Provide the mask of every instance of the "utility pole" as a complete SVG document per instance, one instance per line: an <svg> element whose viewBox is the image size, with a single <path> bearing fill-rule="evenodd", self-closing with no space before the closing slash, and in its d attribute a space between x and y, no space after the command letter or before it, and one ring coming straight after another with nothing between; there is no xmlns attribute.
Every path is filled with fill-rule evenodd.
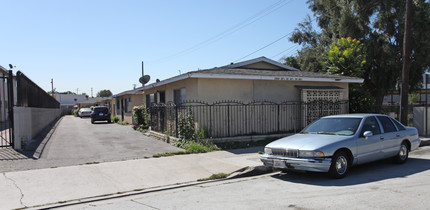
<svg viewBox="0 0 430 210"><path fill-rule="evenodd" d="M91 96L93 99L93 88L91 88Z"/></svg>
<svg viewBox="0 0 430 210"><path fill-rule="evenodd" d="M53 97L54 92L53 94L53 78L51 78L51 94Z"/></svg>
<svg viewBox="0 0 430 210"><path fill-rule="evenodd" d="M408 124L408 101L409 83L410 61L411 50L410 41L410 30L412 14L412 0L406 0L405 22L404 29L403 52L403 56L402 61L403 59L402 72L402 86L401 90L400 119L401 123L407 126Z"/></svg>

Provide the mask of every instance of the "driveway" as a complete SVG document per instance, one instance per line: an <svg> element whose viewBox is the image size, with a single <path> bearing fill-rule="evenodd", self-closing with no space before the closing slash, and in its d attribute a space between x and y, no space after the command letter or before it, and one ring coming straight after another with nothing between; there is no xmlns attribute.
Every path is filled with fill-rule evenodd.
<svg viewBox="0 0 430 210"><path fill-rule="evenodd" d="M104 162L119 161L152 157L152 155L157 153L172 152L182 150L164 142L144 135L140 132L136 131L130 126L124 126L112 123L110 124L99 122L92 125L89 118L79 118L72 116L64 116L57 125L51 137L47 143L41 155L40 159L36 160L26 157L17 153L16 158L0 160L0 172L46 168L86 164L94 164Z"/></svg>

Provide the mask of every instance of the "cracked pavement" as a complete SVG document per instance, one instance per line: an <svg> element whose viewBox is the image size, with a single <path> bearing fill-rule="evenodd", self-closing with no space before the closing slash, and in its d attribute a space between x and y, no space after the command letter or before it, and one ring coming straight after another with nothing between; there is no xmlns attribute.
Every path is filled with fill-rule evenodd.
<svg viewBox="0 0 430 210"><path fill-rule="evenodd" d="M27 206L23 203L24 194L23 192L16 182L16 181L6 175L6 173L2 173L0 183L3 183L0 192L0 197L4 198L2 200L7 201L8 202L1 204L3 210L4 209L9 209L16 208L16 206L21 206L21 209L22 208Z"/></svg>

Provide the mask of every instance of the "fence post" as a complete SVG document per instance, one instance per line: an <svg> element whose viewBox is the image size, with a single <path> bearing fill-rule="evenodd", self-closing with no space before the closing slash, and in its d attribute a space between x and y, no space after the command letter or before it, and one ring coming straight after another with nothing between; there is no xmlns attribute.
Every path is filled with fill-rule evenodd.
<svg viewBox="0 0 430 210"><path fill-rule="evenodd" d="M278 111L278 115L277 113L278 119L278 126L277 131L279 134L280 130L280 104L277 105Z"/></svg>
<svg viewBox="0 0 430 210"><path fill-rule="evenodd" d="M10 143L13 148L14 148L15 144L14 146L14 110L13 112L14 104L14 99L13 86L14 88L13 81L13 74L12 70L9 70L9 79L8 87L9 91L8 95L9 105L8 103L9 111L9 131Z"/></svg>
<svg viewBox="0 0 430 210"><path fill-rule="evenodd" d="M212 137L212 130L213 132L212 123L212 106L209 106L209 121L210 127L209 125L210 129L209 133L211 134L210 137Z"/></svg>
<svg viewBox="0 0 430 210"><path fill-rule="evenodd" d="M227 124L228 128L227 126L228 132L228 136L230 136L230 106L231 105L227 104Z"/></svg>
<svg viewBox="0 0 430 210"><path fill-rule="evenodd" d="M177 139L179 137L178 132L178 107L175 103L175 125L176 135L175 135Z"/></svg>

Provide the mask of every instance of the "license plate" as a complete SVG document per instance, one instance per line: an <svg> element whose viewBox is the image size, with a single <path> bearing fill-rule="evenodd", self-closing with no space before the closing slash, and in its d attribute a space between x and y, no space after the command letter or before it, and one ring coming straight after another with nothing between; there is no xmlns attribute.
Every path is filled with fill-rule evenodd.
<svg viewBox="0 0 430 210"><path fill-rule="evenodd" d="M104 114L103 113L99 113L99 116L104 116Z"/></svg>
<svg viewBox="0 0 430 210"><path fill-rule="evenodd" d="M281 160L274 160L273 167L276 168L286 168L286 166L285 161Z"/></svg>

